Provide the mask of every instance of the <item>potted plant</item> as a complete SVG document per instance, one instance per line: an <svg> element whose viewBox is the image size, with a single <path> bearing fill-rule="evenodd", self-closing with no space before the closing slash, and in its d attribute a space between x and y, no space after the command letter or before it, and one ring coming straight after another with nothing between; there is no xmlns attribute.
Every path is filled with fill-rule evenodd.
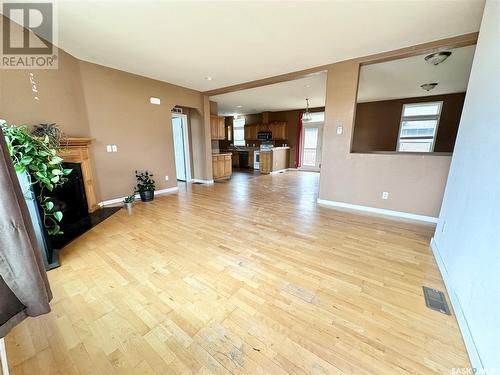
<svg viewBox="0 0 500 375"><path fill-rule="evenodd" d="M140 195L142 201L145 202L152 201L154 198L155 185L155 181L150 178L154 176L147 171L143 172L135 171L137 182L136 190Z"/></svg>
<svg viewBox="0 0 500 375"><path fill-rule="evenodd" d="M135 200L135 193L132 193L132 194L125 197L123 201L124 205L127 209L127 210L131 210L133 206L133 204Z"/></svg>
<svg viewBox="0 0 500 375"><path fill-rule="evenodd" d="M58 223L63 219L63 214L49 196L46 191L51 191L55 188L63 185L67 180L67 176L73 171L70 169L65 169L62 164L63 160L58 154L57 141L46 134L42 137L35 136L31 134L27 126L20 126L8 125L5 120L0 120L0 125L3 131L7 145L9 153L13 161L15 171L30 185L38 185L39 188L38 201L40 205L41 220L49 235L57 235L63 233Z"/></svg>

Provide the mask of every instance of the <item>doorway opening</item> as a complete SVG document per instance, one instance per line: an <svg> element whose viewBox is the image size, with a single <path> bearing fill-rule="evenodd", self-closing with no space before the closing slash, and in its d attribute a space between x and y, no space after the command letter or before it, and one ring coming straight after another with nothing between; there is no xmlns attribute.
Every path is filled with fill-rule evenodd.
<svg viewBox="0 0 500 375"><path fill-rule="evenodd" d="M188 182L192 179L191 174L189 147L189 140L187 116L183 114L172 113L172 125L174 149L176 172L177 180Z"/></svg>
<svg viewBox="0 0 500 375"><path fill-rule="evenodd" d="M324 119L324 112L320 112L315 114L312 121L304 122L302 128L302 138L300 154L301 156L301 169L315 171L319 171L321 166L321 149L323 133Z"/></svg>

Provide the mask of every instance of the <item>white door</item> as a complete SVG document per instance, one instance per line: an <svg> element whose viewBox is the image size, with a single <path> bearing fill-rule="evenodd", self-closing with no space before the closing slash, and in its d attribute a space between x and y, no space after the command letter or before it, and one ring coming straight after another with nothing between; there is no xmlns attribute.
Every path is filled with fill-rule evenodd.
<svg viewBox="0 0 500 375"><path fill-rule="evenodd" d="M303 127L302 144L302 168L307 169L311 169L316 170L320 168L321 160L321 152L322 136L323 128L322 124L317 125L309 124Z"/></svg>
<svg viewBox="0 0 500 375"><path fill-rule="evenodd" d="M189 154L188 144L187 123L187 119L185 115L173 115L172 119L172 123L174 147L175 160L177 180L186 181L190 181Z"/></svg>

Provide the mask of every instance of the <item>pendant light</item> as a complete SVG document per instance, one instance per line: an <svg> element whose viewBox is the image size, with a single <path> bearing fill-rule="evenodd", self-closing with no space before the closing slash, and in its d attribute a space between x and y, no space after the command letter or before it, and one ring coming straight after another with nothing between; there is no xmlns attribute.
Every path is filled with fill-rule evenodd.
<svg viewBox="0 0 500 375"><path fill-rule="evenodd" d="M304 122L308 122L312 120L312 116L309 110L309 98L306 98L306 109L302 116L302 121Z"/></svg>

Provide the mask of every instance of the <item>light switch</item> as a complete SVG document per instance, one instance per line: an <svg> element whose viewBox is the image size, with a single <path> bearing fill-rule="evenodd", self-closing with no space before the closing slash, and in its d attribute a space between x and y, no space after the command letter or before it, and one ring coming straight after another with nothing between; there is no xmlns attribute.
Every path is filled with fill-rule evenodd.
<svg viewBox="0 0 500 375"><path fill-rule="evenodd" d="M112 145L112 152L117 152L117 146L116 145Z"/></svg>
<svg viewBox="0 0 500 375"><path fill-rule="evenodd" d="M338 126L336 131L337 133L337 135L342 135L343 133L343 128L342 126Z"/></svg>
<svg viewBox="0 0 500 375"><path fill-rule="evenodd" d="M109 153L110 152L112 152L112 146L111 145L107 145L106 147L106 151Z"/></svg>

